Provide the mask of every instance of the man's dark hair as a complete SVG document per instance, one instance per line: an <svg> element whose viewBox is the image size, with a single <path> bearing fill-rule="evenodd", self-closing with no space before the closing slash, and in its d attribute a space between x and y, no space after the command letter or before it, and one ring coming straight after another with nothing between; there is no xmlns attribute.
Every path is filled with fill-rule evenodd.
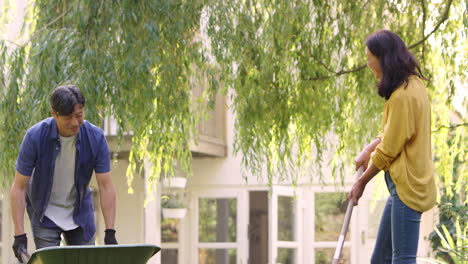
<svg viewBox="0 0 468 264"><path fill-rule="evenodd" d="M419 65L415 57L407 48L405 44L398 35L388 30L381 30L367 37L366 45L370 52L378 58L379 60L382 71L382 78L377 85L378 89L378 94L388 100L395 89L396 89L405 82L407 83L409 75L416 75L421 78L424 78Z"/></svg>
<svg viewBox="0 0 468 264"><path fill-rule="evenodd" d="M60 86L55 89L52 93L50 97L50 102L52 110L60 115L64 116L72 114L74 110L74 105L80 104L85 105L85 99L81 92L79 88L73 85L63 85L65 86Z"/></svg>

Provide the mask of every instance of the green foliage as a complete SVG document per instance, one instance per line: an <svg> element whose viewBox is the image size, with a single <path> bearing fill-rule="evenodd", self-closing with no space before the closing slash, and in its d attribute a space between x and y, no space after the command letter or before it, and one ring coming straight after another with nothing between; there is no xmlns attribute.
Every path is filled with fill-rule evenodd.
<svg viewBox="0 0 468 264"><path fill-rule="evenodd" d="M271 184L275 176L287 176L294 183L301 174L313 165L318 165L318 174L322 164L336 168L343 168L361 147L377 135L384 101L376 96L374 77L365 69L364 42L369 34L381 28L388 28L400 35L419 59L430 80L428 85L435 108L434 127L450 125L449 114L453 109L451 104L455 87L466 85L466 53L466 37L460 15L465 7L460 1L431 2L421 1L309 1L299 0L283 1L261 0L256 1L235 0L231 1L216 1L210 9L210 20L209 29L214 53L222 70L223 81L234 89L233 108L236 113L236 133L235 150L243 153L243 163L253 174L261 175L264 168ZM447 173L448 163L454 157L445 151L451 148L444 139L449 131L441 129L435 136L437 144L436 153L443 157L445 163L438 164L438 171L446 183L450 182L452 173ZM328 149L335 153L332 160L322 161L324 152ZM461 127L456 133L465 135ZM453 151L460 151L460 147L454 147Z"/></svg>
<svg viewBox="0 0 468 264"><path fill-rule="evenodd" d="M221 262L229 264L235 264L237 261L237 251L234 249L205 249L201 248L200 250L199 248L198 263L215 264ZM221 261L218 259L221 258Z"/></svg>
<svg viewBox="0 0 468 264"><path fill-rule="evenodd" d="M189 79L195 66L202 72L205 67L200 41L195 39L195 34L200 27L200 16L203 6L202 1L134 1L36 0L31 7L31 17L27 18L30 39L20 46L7 49L5 43L1 43L1 61L2 73L0 90L1 96L0 131L0 164L3 185L8 184L13 175L14 163L22 137L28 127L49 115L48 95L57 85L71 82L81 88L87 100L86 108L87 119L100 126L105 116L113 115L117 120L120 131L133 131L128 178L130 184L138 162L147 157L153 165L150 180L156 183L161 173L171 174L173 161L177 159L184 170L189 171L191 154L188 144L198 117L191 109L191 86Z"/></svg>
<svg viewBox="0 0 468 264"><path fill-rule="evenodd" d="M278 214L277 218L278 232L277 236L279 241L294 241L296 235L294 226L296 222L297 214L296 209L295 202L293 197L282 196L278 196Z"/></svg>
<svg viewBox="0 0 468 264"><path fill-rule="evenodd" d="M315 241L334 241L338 240L340 233L341 227L343 223L345 214L347 207L346 193L334 192L336 193L319 193L315 194ZM347 233L346 237L349 241L349 233Z"/></svg>
<svg viewBox="0 0 468 264"><path fill-rule="evenodd" d="M458 196L454 196L446 203L439 205L440 213L440 223L436 226L434 232L430 233L429 239L437 258L451 264L457 263L453 257L465 254L465 258L468 257L466 252L468 252L468 240L466 236L466 230L468 230L468 206L459 203ZM459 243L465 244L465 248L456 250L456 248L447 248L448 242L458 240L462 241ZM465 235L460 235L459 233L461 229L465 230ZM441 236L441 228L444 232L444 236ZM442 199L447 200L447 197Z"/></svg>
<svg viewBox="0 0 468 264"><path fill-rule="evenodd" d="M267 175L270 184L277 180L288 179L294 184L306 171L309 175L320 174L320 166L331 166L343 173L344 164L350 164L356 152L378 134L384 100L376 96L374 76L365 68L364 41L369 34L381 28L388 28L399 34L417 56L430 80L428 84L434 112L434 152L438 159L436 167L442 183L452 185L451 165L456 153L463 152L459 144L449 144L446 137L451 133L456 134L459 142L466 142L465 126L454 129L438 129L443 126L451 127L450 115L454 110L452 104L457 90L466 85L467 58L467 33L463 21L466 17L466 4L460 0L430 1L412 0L408 1L386 0L367 1L281 0L213 0L137 1L35 0L28 19L28 41L15 47L0 41L0 150L0 166L3 186L11 181L16 156L22 136L28 127L48 115L47 96L56 85L73 82L83 90L87 98L87 119L99 125L104 116L111 115L117 119L120 131L133 131L128 178L131 183L137 162L147 157L154 166L150 178L154 184L162 174L172 174L173 159L177 159L184 170L190 170L189 138L194 136L194 125L199 118L191 108L190 77L195 75L194 70L208 74L209 92L212 96L222 82L225 91L232 91L232 109L235 113L235 151L243 154L243 164L248 173L260 176ZM466 188L467 173L455 184L458 189ZM323 153L328 150L335 154L331 160L324 160ZM460 113L461 123L466 123L465 113ZM205 42L203 34L197 34L205 31L209 35ZM207 21L207 28L200 28L203 21Z"/></svg>
<svg viewBox="0 0 468 264"><path fill-rule="evenodd" d="M281 264L290 264L295 263L295 249L285 248L278 248L278 252L277 261L276 263Z"/></svg>
<svg viewBox="0 0 468 264"><path fill-rule="evenodd" d="M370 103L376 99L369 96L373 92L371 75L366 72L358 71L352 74L334 78L325 78L329 75L336 75L333 69L361 68L364 47L363 41L369 32L361 32L357 35L353 35L358 23L347 24L363 15L365 10L352 1L336 1L332 4L322 1L219 1L212 11L210 27L214 53L223 68L223 76L236 92L233 103L236 114L236 150L243 153L243 162L255 175L261 175L262 166L267 163L267 174L283 176L286 171L293 171L290 175L293 181L297 179L295 168L307 168L311 165L321 165L323 150L333 146L339 147L338 156L346 150L344 141L324 140L329 133L336 133L351 142L362 144L363 135L369 138L369 130L358 129L356 121L360 120L372 124L370 130L376 131L378 116L363 113L380 112L382 102ZM358 108L358 104L369 105L369 108ZM221 17L220 12L231 15ZM350 51L359 51L351 56Z"/></svg>
<svg viewBox="0 0 468 264"><path fill-rule="evenodd" d="M165 193L161 196L161 207L164 208L187 208L186 200L184 194L184 192L180 191L177 192Z"/></svg>
<svg viewBox="0 0 468 264"><path fill-rule="evenodd" d="M237 199L218 199L200 198L198 202L199 210L199 233L198 242L233 242L237 241Z"/></svg>
<svg viewBox="0 0 468 264"><path fill-rule="evenodd" d="M180 219L172 219L162 218L161 221L161 242L166 243L175 243L179 242L179 229L178 227L180 223Z"/></svg>
<svg viewBox="0 0 468 264"><path fill-rule="evenodd" d="M468 226L463 226L465 227L460 226L459 220L455 222L456 231L456 240L453 240L451 234L443 224L442 227L443 233L436 227L436 231L440 238L442 242L443 250L445 250L449 255L454 264L460 264L468 262L468 241L467 236Z"/></svg>
<svg viewBox="0 0 468 264"><path fill-rule="evenodd" d="M441 190L441 198L438 206L440 211L439 223L429 237L430 242L433 249L436 253L436 257L445 261L450 264L454 263L451 257L443 246L443 240L457 240L457 227L458 223L462 228L468 228L468 205L466 201L466 189L461 187L466 185L466 167L465 163L466 155L463 149L462 142L460 142L460 135L456 133L452 133L448 135L449 139L448 145L454 146L458 146L461 151L452 152L453 158L450 168L452 168L452 182L449 184L445 184L445 188ZM440 229L446 230L450 234L450 238L440 238L439 233ZM440 162L438 158L436 162Z"/></svg>

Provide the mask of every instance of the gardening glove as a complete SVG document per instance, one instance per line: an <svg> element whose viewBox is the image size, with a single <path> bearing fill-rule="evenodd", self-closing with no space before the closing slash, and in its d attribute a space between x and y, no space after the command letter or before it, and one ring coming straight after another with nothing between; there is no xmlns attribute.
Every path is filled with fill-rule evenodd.
<svg viewBox="0 0 468 264"><path fill-rule="evenodd" d="M14 242L12 248L16 257L19 261L21 263L23 263L23 260L21 256L21 252L27 252L27 237L25 232L24 234L16 236L14 236Z"/></svg>
<svg viewBox="0 0 468 264"><path fill-rule="evenodd" d="M117 245L118 243L115 237L115 235L116 231L113 229L106 229L105 232L105 237L104 239L105 245Z"/></svg>

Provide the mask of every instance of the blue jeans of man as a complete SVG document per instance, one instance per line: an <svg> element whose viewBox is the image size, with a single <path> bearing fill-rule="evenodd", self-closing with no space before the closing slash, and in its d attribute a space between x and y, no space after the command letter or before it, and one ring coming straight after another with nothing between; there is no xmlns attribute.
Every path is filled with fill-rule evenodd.
<svg viewBox="0 0 468 264"><path fill-rule="evenodd" d="M37 249L55 246L59 246L61 241L61 235L63 234L65 241L67 245L95 245L94 237L88 241L83 240L83 228L79 227L75 229L67 231L63 231L62 229L57 227L53 228L44 227L38 226L32 226L32 231L36 248Z"/></svg>
<svg viewBox="0 0 468 264"><path fill-rule="evenodd" d="M421 213L414 210L405 205L400 199L396 191L396 187L388 172L385 172L385 178L390 195L388 199L383 212L374 250L371 260L371 264L416 264L416 257L418 245Z"/></svg>

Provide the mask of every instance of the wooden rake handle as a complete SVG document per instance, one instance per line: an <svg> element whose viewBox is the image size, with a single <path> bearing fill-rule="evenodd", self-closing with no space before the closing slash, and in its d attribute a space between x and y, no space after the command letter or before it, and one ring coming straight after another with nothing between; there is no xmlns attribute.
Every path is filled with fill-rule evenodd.
<svg viewBox="0 0 468 264"><path fill-rule="evenodd" d="M336 249L334 254L333 263L334 264L338 264L341 254L344 243L352 214L354 204L353 199L349 200L344 220L339 238ZM360 178L364 171L364 169L362 166L358 168L356 175L356 180Z"/></svg>

